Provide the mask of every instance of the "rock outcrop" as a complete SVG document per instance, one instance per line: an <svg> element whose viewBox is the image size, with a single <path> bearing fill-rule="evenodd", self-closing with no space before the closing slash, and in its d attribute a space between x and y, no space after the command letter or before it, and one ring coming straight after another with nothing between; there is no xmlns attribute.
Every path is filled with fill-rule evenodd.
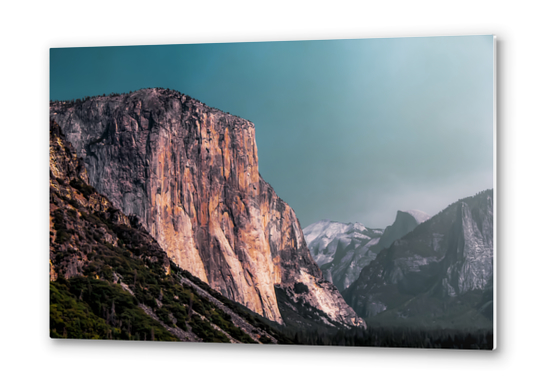
<svg viewBox="0 0 542 384"><path fill-rule="evenodd" d="M421 211L415 210L404 211L398 210L396 216L394 223L390 226L386 227L382 236L379 242L379 246L375 250L377 253L381 250L390 246L395 240L399 239L416 228L420 224L428 220L431 216Z"/></svg>
<svg viewBox="0 0 542 384"><path fill-rule="evenodd" d="M299 301L323 311L333 320L348 326L364 326L363 322L343 300L338 291L329 288L306 246L299 223L293 211L259 175L254 125L250 122L215 109L178 92L161 89L145 89L130 94L94 97L78 103L61 102L51 103L51 118L58 123L86 166L90 184L109 199L127 215L134 215L140 219L142 225L158 242L176 264L190 272L224 295L246 306L253 311L279 323L283 320L277 303L276 288L288 292L292 300ZM295 293L294 284L303 280L309 289L302 295Z"/></svg>
<svg viewBox="0 0 542 384"><path fill-rule="evenodd" d="M433 217L419 225L415 229L380 252L372 262L362 270L359 277L342 295L359 315L378 323L396 326L415 323L420 326L464 327L491 328L493 319L493 190L488 190L471 197L460 200Z"/></svg>
<svg viewBox="0 0 542 384"><path fill-rule="evenodd" d="M96 214L102 214L114 223L129 225L130 219L113 206L111 202L88 185L88 175L83 163L77 156L72 146L65 139L58 124L51 122L50 129L50 281L56 280L59 273L65 278L69 278L83 274L83 268L89 261L87 255L92 252L92 244L97 242L93 238L99 238L116 247L118 238L103 226L97 225L88 226L88 222L79 219L83 216L87 217ZM165 263L169 266L169 259Z"/></svg>

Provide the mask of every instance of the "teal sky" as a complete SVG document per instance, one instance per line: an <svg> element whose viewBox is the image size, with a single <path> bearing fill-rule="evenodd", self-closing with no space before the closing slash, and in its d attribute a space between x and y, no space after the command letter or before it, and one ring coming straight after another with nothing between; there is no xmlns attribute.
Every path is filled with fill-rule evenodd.
<svg viewBox="0 0 542 384"><path fill-rule="evenodd" d="M493 187L493 36L446 37L278 42L50 49L50 98L54 101L155 87L175 89L214 107L248 119L255 123L260 173L295 211L303 227L321 219L361 222L370 227L383 227L392 223L397 210L418 209L434 215L456 200Z"/></svg>

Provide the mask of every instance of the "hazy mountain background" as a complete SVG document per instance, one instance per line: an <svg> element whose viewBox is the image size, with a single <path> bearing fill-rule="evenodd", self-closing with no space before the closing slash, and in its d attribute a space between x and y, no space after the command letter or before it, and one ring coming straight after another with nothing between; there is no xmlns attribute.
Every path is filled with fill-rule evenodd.
<svg viewBox="0 0 542 384"><path fill-rule="evenodd" d="M325 278L334 283L341 292L349 287L351 283L357 279L361 270L373 260L379 251L389 246L393 242L409 232L422 222L431 217L423 212L415 210L409 211L398 211L394 223L383 230L366 228L362 223L341 223L325 220L314 223L303 229L306 241L311 254L324 273Z"/></svg>
<svg viewBox="0 0 542 384"><path fill-rule="evenodd" d="M421 328L439 327L461 329L493 329L493 245L493 190L487 190L452 204L380 252L374 260L361 271L359 278L342 293L348 303L371 324Z"/></svg>

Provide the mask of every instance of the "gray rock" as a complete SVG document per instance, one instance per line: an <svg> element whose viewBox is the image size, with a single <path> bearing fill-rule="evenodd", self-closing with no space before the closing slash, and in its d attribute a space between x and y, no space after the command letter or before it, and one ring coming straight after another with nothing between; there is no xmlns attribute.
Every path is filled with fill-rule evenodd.
<svg viewBox="0 0 542 384"><path fill-rule="evenodd" d="M332 282L341 292L349 287L359 276L362 269L375 259L378 252L389 246L395 241L411 231L421 223L427 220L430 216L420 211L398 211L394 223L383 231L379 229L370 229L359 223L350 223L346 224L334 221L324 220L311 224L303 230L311 255L320 267L326 279Z"/></svg>
<svg viewBox="0 0 542 384"><path fill-rule="evenodd" d="M359 277L342 295L359 315L387 325L414 324L432 326L492 328L493 260L493 190L487 190L474 196L460 200L425 222L378 254L374 261L362 270Z"/></svg>

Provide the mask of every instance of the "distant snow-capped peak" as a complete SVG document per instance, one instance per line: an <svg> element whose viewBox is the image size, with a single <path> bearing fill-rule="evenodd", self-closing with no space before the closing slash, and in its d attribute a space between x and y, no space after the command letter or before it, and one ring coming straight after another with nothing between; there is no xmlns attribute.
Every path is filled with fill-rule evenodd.
<svg viewBox="0 0 542 384"><path fill-rule="evenodd" d="M341 234L355 232L364 233L367 229L363 224L359 223L344 223L328 220L321 220L310 225L303 229L304 236L307 244L312 243L317 237L323 238L323 237L331 239L336 237Z"/></svg>

